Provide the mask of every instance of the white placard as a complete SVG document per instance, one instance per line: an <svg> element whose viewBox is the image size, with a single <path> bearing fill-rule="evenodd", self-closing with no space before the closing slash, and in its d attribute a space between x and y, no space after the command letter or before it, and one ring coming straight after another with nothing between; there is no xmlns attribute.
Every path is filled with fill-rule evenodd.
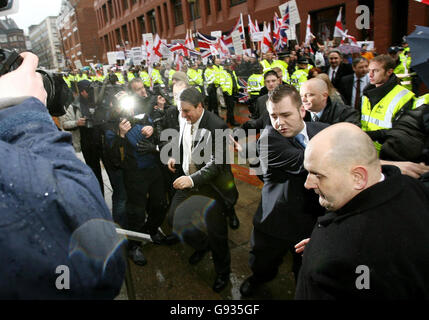
<svg viewBox="0 0 429 320"><path fill-rule="evenodd" d="M290 25L290 28L287 30L286 31L289 42L291 40L296 40L296 26L294 25Z"/></svg>
<svg viewBox="0 0 429 320"><path fill-rule="evenodd" d="M82 69L83 65L82 67L82 64L80 60L75 60L74 63L77 69Z"/></svg>
<svg viewBox="0 0 429 320"><path fill-rule="evenodd" d="M374 41L359 41L357 42L360 48L361 47L362 47L363 44L367 44L368 45L367 50L371 50L374 49Z"/></svg>
<svg viewBox="0 0 429 320"><path fill-rule="evenodd" d="M221 38L222 36L222 31L212 31L211 34L212 37Z"/></svg>
<svg viewBox="0 0 429 320"><path fill-rule="evenodd" d="M288 2L287 2L283 4L278 7L280 12L280 16L283 17L285 14L286 9L288 6Z"/></svg>
<svg viewBox="0 0 429 320"><path fill-rule="evenodd" d="M251 37L251 41L254 42L258 42L263 40L263 33L262 31L260 32L256 32L252 33Z"/></svg>
<svg viewBox="0 0 429 320"><path fill-rule="evenodd" d="M234 48L235 54L238 55L242 55L243 53L243 45L241 37L241 33L237 30L233 32L232 31L231 37L232 35L232 40Z"/></svg>
<svg viewBox="0 0 429 320"><path fill-rule="evenodd" d="M150 47L151 46L153 45L153 37L152 33L147 33L142 35L143 39L143 44L145 47L147 42L148 43Z"/></svg>
<svg viewBox="0 0 429 320"><path fill-rule="evenodd" d="M117 61L116 56L116 52L107 52L107 57L109 65L115 65Z"/></svg>
<svg viewBox="0 0 429 320"><path fill-rule="evenodd" d="M287 3L289 4L290 24L291 25L295 25L301 23L301 21L298 8L295 0L291 0Z"/></svg>
<svg viewBox="0 0 429 320"><path fill-rule="evenodd" d="M123 51L117 51L115 52L116 54L116 60L126 60L125 57L125 55Z"/></svg>

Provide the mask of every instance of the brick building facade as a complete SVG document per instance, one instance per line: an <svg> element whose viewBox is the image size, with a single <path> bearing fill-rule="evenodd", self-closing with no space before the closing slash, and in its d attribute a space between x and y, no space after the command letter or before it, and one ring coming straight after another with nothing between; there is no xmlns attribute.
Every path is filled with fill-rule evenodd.
<svg viewBox="0 0 429 320"><path fill-rule="evenodd" d="M13 19L7 17L4 19L0 19L0 48L5 49L13 50L17 50L19 52L27 51L26 46L24 31L18 27Z"/></svg>
<svg viewBox="0 0 429 320"><path fill-rule="evenodd" d="M102 51L97 34L97 25L94 7L94 0L63 0L61 8L60 14L57 20L57 25L60 35L61 45L66 61L66 68L76 68L98 62L98 58L102 56Z"/></svg>
<svg viewBox="0 0 429 320"><path fill-rule="evenodd" d="M103 53L100 57L103 62L107 62L106 51L116 51L118 47L128 49L142 44L142 33L158 33L161 38L169 40L184 39L187 29L194 29L192 5L196 16L195 26L198 31L209 35L211 31L221 31L225 32L231 29L242 12L244 21L246 27L248 13L261 24L265 21L272 21L274 13L285 0L173 0L94 0L95 19L98 30L98 38ZM305 36L307 15L310 14L312 21L312 30L314 34L320 34L323 25L328 26L331 38L339 8L343 6L343 21L350 34L356 36L358 40L374 40L379 52L384 52L392 44L399 44L401 37L413 31L415 25L429 25L429 7L413 0L300 0L296 0L302 22L297 27L297 35L301 42ZM370 8L371 16L371 30L357 30L355 22L358 15L355 11L358 5L366 5ZM195 1L195 5L189 2Z"/></svg>

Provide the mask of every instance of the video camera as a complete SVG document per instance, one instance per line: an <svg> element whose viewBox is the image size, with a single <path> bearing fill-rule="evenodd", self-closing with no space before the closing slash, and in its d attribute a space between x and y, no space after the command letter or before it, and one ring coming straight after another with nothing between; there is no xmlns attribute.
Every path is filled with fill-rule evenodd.
<svg viewBox="0 0 429 320"><path fill-rule="evenodd" d="M35 70L42 75L44 87L47 93L47 107L51 116L61 116L65 114L65 109L73 100L72 94L67 85L63 79L62 74L56 73L50 73L43 70L39 69ZM21 64L23 60L19 53L13 50L0 49L0 76L17 69Z"/></svg>
<svg viewBox="0 0 429 320"><path fill-rule="evenodd" d="M124 91L116 93L113 99L113 107L116 113L120 120L127 119L130 123L132 127L137 124L141 124L144 125L147 121L147 116L150 112L151 107L150 105L152 100L151 98L141 100L146 104L142 106L138 106L138 98L133 95L131 95Z"/></svg>

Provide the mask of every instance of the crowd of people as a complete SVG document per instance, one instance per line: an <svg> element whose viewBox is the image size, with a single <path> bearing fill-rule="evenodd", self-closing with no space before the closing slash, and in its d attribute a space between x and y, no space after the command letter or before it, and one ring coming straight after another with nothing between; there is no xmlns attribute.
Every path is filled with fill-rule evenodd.
<svg viewBox="0 0 429 320"><path fill-rule="evenodd" d="M204 65L200 59L187 61L180 69L160 63L149 69L136 65L126 70L116 67L105 74L74 72L63 77L75 95L75 101L60 120L60 127L72 132L74 149L80 151L98 179L103 193L100 161L104 163L112 188L112 218L123 228L149 234L154 244L169 245L182 241L196 250L189 258L189 264L196 264L210 251L216 273L212 289L218 293L227 286L232 267L228 242L228 228L236 229L241 225L234 208L239 196L230 164L215 157L217 150L225 151L232 142L238 150L249 149L245 142L214 139L218 131L240 126L242 130L257 129L261 133L256 147L263 173L259 177L264 182L260 203L254 217L249 262L253 274L242 283L240 290L243 297L252 296L263 283L274 279L286 253L292 252L293 270L297 284L296 297L300 299L357 297L366 298L429 298L429 252L425 247L429 208L428 176L429 168L429 94L419 96L419 79L410 70L410 51L405 41L402 47L390 47L387 54L376 54L363 47L361 53L349 57L337 49L318 44L310 48L298 45L284 52L209 60ZM241 124L235 122L234 111L240 94L248 93L249 120ZM360 290L355 285L356 269L361 264L370 268L371 290ZM128 250L131 260L143 267L147 262L139 242L129 241ZM170 228L168 234L159 231L165 220ZM178 133L166 139L164 133L171 129Z"/></svg>

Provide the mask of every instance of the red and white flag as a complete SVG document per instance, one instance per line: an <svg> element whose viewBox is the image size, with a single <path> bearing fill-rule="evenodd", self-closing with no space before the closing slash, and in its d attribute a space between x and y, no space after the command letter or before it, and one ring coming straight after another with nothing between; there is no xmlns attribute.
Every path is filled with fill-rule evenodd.
<svg viewBox="0 0 429 320"><path fill-rule="evenodd" d="M415 0L418 2L423 3L427 5L429 5L429 0Z"/></svg>
<svg viewBox="0 0 429 320"><path fill-rule="evenodd" d="M190 49L195 49L194 41L193 39L192 32L191 30L187 30L185 42L185 46Z"/></svg>
<svg viewBox="0 0 429 320"><path fill-rule="evenodd" d="M263 39L261 43L261 49L262 53L266 53L270 51L271 51L272 42L271 35L271 26L268 22L268 24L264 24L263 35Z"/></svg>
<svg viewBox="0 0 429 320"><path fill-rule="evenodd" d="M156 63L160 61L162 58L161 47L162 43L160 38L158 34L156 34L154 39L152 51L150 57L150 64Z"/></svg>
<svg viewBox="0 0 429 320"><path fill-rule="evenodd" d="M342 23L342 7L341 7L339 12L335 26L334 33L333 37L338 37L342 38L341 44L342 43L344 43L344 39L346 38L351 40L354 44L357 44L357 41L355 37L351 35L348 34L348 30L344 30Z"/></svg>

